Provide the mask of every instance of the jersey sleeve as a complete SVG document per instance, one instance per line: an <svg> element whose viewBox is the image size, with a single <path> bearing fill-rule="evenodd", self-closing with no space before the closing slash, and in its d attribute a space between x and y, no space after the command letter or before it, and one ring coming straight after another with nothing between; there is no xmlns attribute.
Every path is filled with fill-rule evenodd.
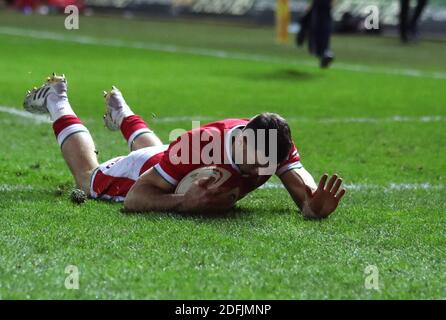
<svg viewBox="0 0 446 320"><path fill-rule="evenodd" d="M279 164L276 171L276 175L279 176L288 171L293 169L297 169L302 167L302 165L300 162L300 156L298 151L295 145L293 144L292 148L291 148L289 153L288 158Z"/></svg>

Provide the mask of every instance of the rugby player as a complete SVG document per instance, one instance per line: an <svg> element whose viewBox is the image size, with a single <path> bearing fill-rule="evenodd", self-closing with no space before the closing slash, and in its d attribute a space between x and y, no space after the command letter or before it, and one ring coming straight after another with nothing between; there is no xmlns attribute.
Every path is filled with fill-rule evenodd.
<svg viewBox="0 0 446 320"><path fill-rule="evenodd" d="M312 177L302 165L298 151L292 141L290 129L286 121L275 113L262 113L250 119L227 119L207 124L183 133L174 141L168 145L163 144L140 116L134 114L117 88L113 86L111 91L104 93L106 105L105 126L111 130L120 130L128 144L130 153L99 164L96 149L89 131L76 115L69 102L67 92L67 81L64 75L59 76L53 73L42 86L27 92L24 102L24 108L31 113L49 113L53 123L54 132L62 153L79 189L83 190L90 198L122 201L126 212L166 211L211 213L230 210L245 195L261 186L274 174L278 176L304 217L317 219L326 218L336 209L346 190L341 187L342 179L335 174L330 177L324 173L317 186ZM230 179L221 186L212 188L213 178L198 179L183 195L175 193L176 186L190 171L210 165L223 168L231 173ZM254 133L254 139L249 139L249 132Z"/></svg>

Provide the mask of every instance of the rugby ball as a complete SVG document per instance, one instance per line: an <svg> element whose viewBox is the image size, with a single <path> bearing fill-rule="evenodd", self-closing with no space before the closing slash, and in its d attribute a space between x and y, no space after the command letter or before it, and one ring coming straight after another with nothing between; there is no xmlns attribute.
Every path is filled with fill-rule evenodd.
<svg viewBox="0 0 446 320"><path fill-rule="evenodd" d="M179 183L176 188L175 193L178 194L182 194L186 193L194 182L200 179L208 177L213 177L215 180L210 186L209 188L216 188L221 186L230 179L232 174L227 170L223 168L214 166L204 167L198 168L192 171L185 176ZM238 188L236 188L230 191L236 198L238 195Z"/></svg>

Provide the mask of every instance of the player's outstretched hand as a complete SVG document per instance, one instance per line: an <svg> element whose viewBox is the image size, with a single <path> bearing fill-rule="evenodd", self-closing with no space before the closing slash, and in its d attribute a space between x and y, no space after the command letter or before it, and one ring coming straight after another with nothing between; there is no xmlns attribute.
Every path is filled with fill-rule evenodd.
<svg viewBox="0 0 446 320"><path fill-rule="evenodd" d="M327 182L328 174L324 174L321 179L319 183L318 187L314 192L306 185L306 202L313 214L312 218L325 218L329 216L333 212L334 212L346 191L344 188L340 188L342 183L342 179L338 177L335 173Z"/></svg>
<svg viewBox="0 0 446 320"><path fill-rule="evenodd" d="M229 189L225 187L210 187L215 180L212 176L207 178L203 178L193 183L193 184L185 194L185 203L183 207L184 211L197 212L207 212L205 211L219 212L226 211L233 207L236 199L229 193Z"/></svg>

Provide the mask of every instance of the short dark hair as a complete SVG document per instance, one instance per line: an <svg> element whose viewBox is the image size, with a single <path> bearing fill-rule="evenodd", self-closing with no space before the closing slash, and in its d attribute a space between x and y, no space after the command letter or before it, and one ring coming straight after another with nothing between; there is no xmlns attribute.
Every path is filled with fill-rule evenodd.
<svg viewBox="0 0 446 320"><path fill-rule="evenodd" d="M245 127L245 129L252 129L255 133L255 146L257 150L257 130L261 129L265 129L265 135L266 139L265 144L265 154L269 156L269 136L268 131L272 129L277 130L277 159L278 163L284 161L288 156L291 149L292 145L291 131L288 124L284 118L277 114L273 113L261 113L251 119Z"/></svg>

